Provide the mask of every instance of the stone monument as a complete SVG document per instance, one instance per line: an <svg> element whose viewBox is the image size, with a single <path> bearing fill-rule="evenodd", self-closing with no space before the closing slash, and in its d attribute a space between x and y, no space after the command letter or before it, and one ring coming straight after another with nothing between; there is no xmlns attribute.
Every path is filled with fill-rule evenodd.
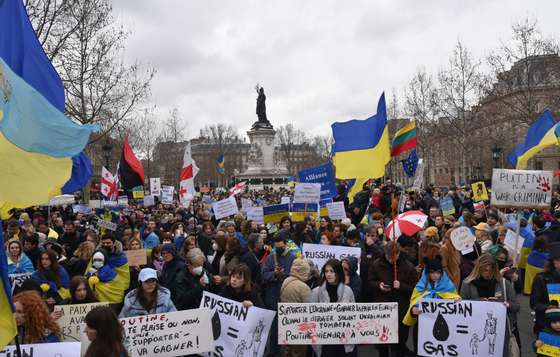
<svg viewBox="0 0 560 357"><path fill-rule="evenodd" d="M270 187L279 187L285 185L287 182L288 171L284 162L278 158L281 156L275 152L275 136L276 132L267 117L266 110L266 97L264 92L264 88L257 85L256 88L258 95L257 99L256 112L258 119L247 133L250 140L250 149L248 161L248 167L246 171L235 176L238 181L248 181L248 185L252 188L258 189L265 186Z"/></svg>

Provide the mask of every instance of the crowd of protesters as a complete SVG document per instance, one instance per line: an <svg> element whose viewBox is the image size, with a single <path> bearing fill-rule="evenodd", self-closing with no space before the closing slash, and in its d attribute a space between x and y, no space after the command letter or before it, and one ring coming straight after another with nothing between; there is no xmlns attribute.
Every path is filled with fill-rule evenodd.
<svg viewBox="0 0 560 357"><path fill-rule="evenodd" d="M15 313L19 343L45 343L62 341L62 332L56 320L61 316L52 310L55 305L109 302L111 308L95 308L86 316L87 336L92 342L85 356L128 356L118 318L198 308L204 290L245 304L276 311L278 303L398 302L399 344L377 346L380 356L417 356L408 346L417 346L418 295L431 298L500 301L507 307L509 329L504 333L512 333L521 346L517 321L520 308L517 294L530 295L530 305L534 312L534 332L545 331L560 336L560 310L557 302L548 298L547 284L560 283L560 210L556 194L549 210L523 210L520 233L526 241L517 262L514 251L504 244L507 228L516 229L510 212L483 205L477 209L468 188L405 190L388 182L364 185L363 190L350 199L345 184L340 182L335 201L343 201L349 218L337 222L325 217L306 216L304 221L294 222L288 214L275 224L256 224L241 213L223 221L214 219L209 201L228 197L224 191L197 195L187 208L158 203L150 208L132 204L124 208L75 213L71 207L38 207L14 213L14 218L5 224L5 246L10 274L31 273L29 279L14 290ZM274 320L266 352L272 356L356 356L355 345L281 346L277 344L277 324ZM319 272L313 262L302 257L301 250L304 243L353 246L362 248L362 258L330 259ZM399 209L403 211L420 210L428 215L426 226L413 236L402 235L392 242L385 235L385 226ZM236 199L248 198L256 205L277 204L290 190L261 190L238 194ZM453 230L461 226L468 227L477 238L473 250L465 255L455 249L450 237ZM147 265L135 266L128 264L126 250L146 249ZM439 203L446 197L452 198L455 213L444 216ZM103 219L117 224L113 232L98 223ZM536 340L529 342L535 348L543 342ZM414 343L408 343L411 328Z"/></svg>

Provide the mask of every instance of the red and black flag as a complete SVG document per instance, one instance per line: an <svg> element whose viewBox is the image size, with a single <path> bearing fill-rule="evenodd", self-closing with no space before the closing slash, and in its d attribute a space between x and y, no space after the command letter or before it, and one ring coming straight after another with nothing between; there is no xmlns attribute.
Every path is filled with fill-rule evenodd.
<svg viewBox="0 0 560 357"><path fill-rule="evenodd" d="M135 187L144 185L144 170L142 165L140 161L138 160L128 142L128 138L126 136L123 146L122 154L120 159L118 173L119 174L121 187L126 191L128 191Z"/></svg>

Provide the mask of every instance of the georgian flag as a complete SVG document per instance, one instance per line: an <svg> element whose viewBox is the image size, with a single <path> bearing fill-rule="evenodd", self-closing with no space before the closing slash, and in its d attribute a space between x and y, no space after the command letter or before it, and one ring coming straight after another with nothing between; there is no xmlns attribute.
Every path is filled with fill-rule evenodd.
<svg viewBox="0 0 560 357"><path fill-rule="evenodd" d="M192 158L191 146L190 142L186 145L183 161L183 165L180 173L179 194L179 198L181 205L185 207L189 205L190 201L194 198L195 191L194 186L194 178L200 169L196 166L196 162Z"/></svg>
<svg viewBox="0 0 560 357"><path fill-rule="evenodd" d="M247 181L244 181L239 183L234 186L229 190L230 196L233 196L237 194L241 193L245 190L246 182Z"/></svg>
<svg viewBox="0 0 560 357"><path fill-rule="evenodd" d="M102 167L101 184L101 193L109 200L116 200L118 197L118 181L117 177L112 174L104 167Z"/></svg>

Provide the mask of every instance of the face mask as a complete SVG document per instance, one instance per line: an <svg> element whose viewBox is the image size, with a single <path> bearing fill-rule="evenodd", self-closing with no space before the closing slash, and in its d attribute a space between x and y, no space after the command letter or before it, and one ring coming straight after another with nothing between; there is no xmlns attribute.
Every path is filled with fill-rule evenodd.
<svg viewBox="0 0 560 357"><path fill-rule="evenodd" d="M197 276L200 276L201 275L203 271L203 267L201 266L197 267L196 267L192 269L192 273Z"/></svg>
<svg viewBox="0 0 560 357"><path fill-rule="evenodd" d="M161 262L162 261L164 260L163 257L164 256L160 256L156 259Z"/></svg>
<svg viewBox="0 0 560 357"><path fill-rule="evenodd" d="M218 251L219 247L217 243L213 243L212 245L212 249L215 251Z"/></svg>
<svg viewBox="0 0 560 357"><path fill-rule="evenodd" d="M104 263L103 261L95 260L97 261L93 261L92 266L97 269L99 269L103 267Z"/></svg>

